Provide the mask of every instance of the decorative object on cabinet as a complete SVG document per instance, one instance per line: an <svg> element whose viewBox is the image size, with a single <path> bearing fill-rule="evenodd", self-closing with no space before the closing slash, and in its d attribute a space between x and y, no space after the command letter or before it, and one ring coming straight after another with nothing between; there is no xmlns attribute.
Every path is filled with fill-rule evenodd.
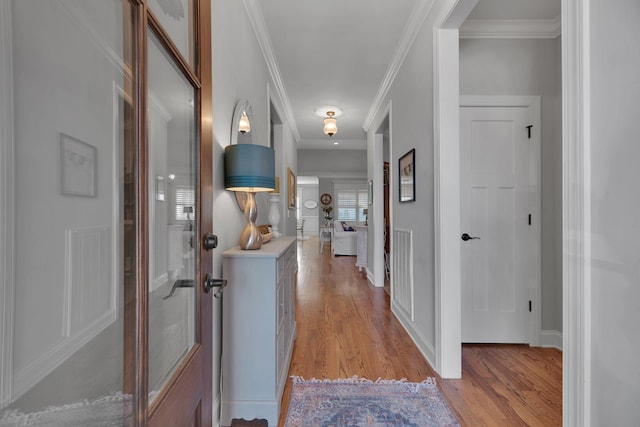
<svg viewBox="0 0 640 427"><path fill-rule="evenodd" d="M225 189L232 191L246 193L246 200L244 204L244 213L247 223L240 236L240 247L245 250L255 250L260 248L262 244L262 237L255 224L257 216L257 206L255 200L255 193L273 191L275 187L275 154L273 149L269 147L247 143L233 145L233 141L238 141L250 134L245 128L244 132L237 128L239 121L246 116L250 116L250 108L247 101L239 101L236 107L232 124L232 145L225 147ZM237 199L239 205L241 200Z"/></svg>
<svg viewBox="0 0 640 427"><path fill-rule="evenodd" d="M330 194L326 193L324 193L320 198L320 200L323 205L327 205L331 204L332 200L332 196Z"/></svg>
<svg viewBox="0 0 640 427"><path fill-rule="evenodd" d="M296 179L295 175L291 169L287 167L288 173L287 200L289 209L296 209Z"/></svg>
<svg viewBox="0 0 640 427"><path fill-rule="evenodd" d="M297 267L296 238L286 236L275 240L258 251L242 251L238 247L223 252L223 271L228 281L223 300L223 332L221 425L230 425L233 419L266 419L270 426L278 425L281 401L288 372L296 334L294 301Z"/></svg>
<svg viewBox="0 0 640 427"><path fill-rule="evenodd" d="M401 203L408 202L416 201L415 188L415 149L410 149L406 154L399 158L398 165L399 163L399 200Z"/></svg>
<svg viewBox="0 0 640 427"><path fill-rule="evenodd" d="M271 226L273 237L277 238L281 236L281 233L279 232L280 210L280 204L279 200L280 198L280 194L276 192L277 193L269 193L268 197L269 203L268 221ZM276 182L276 188L278 185Z"/></svg>

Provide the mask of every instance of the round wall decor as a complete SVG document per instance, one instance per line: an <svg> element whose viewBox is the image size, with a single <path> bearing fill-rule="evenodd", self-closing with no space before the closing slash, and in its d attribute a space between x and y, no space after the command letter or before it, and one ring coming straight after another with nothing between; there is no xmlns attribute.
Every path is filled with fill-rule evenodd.
<svg viewBox="0 0 640 427"><path fill-rule="evenodd" d="M317 207L317 202L313 200L307 200L304 202L304 206L309 209L313 209Z"/></svg>
<svg viewBox="0 0 640 427"><path fill-rule="evenodd" d="M332 201L332 197L330 194L326 193L325 193L321 196L320 200L323 205L329 205Z"/></svg>

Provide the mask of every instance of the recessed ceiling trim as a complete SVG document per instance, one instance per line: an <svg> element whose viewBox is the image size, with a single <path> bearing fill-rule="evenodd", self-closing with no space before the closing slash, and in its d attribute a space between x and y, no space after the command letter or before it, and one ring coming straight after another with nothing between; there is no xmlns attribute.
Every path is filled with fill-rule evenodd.
<svg viewBox="0 0 640 427"><path fill-rule="evenodd" d="M482 38L505 39L519 38L522 39L552 39L558 37L561 33L561 18L559 16L554 19L544 20L468 20L464 22L460 29L460 38Z"/></svg>
<svg viewBox="0 0 640 427"><path fill-rule="evenodd" d="M366 117L362 128L367 132L377 114L382 105L384 100L397 74L407 55L409 50L416 38L425 20L431 11L435 2L432 0L419 0L415 5L410 15L410 18L404 30L399 44L395 52L382 82Z"/></svg>
<svg viewBox="0 0 640 427"><path fill-rule="evenodd" d="M249 19L262 52L270 74L274 84L274 89L281 101L285 119L288 124L296 143L301 139L291 105L279 68L261 8L260 4L258 0L243 0Z"/></svg>

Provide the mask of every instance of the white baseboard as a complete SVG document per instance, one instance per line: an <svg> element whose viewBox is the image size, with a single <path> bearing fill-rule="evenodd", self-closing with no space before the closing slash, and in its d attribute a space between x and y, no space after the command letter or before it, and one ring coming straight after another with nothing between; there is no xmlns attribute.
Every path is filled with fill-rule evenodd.
<svg viewBox="0 0 640 427"><path fill-rule="evenodd" d="M431 367L436 371L436 364L435 362L436 358L434 345L430 343L422 333L415 328L409 317L407 317L406 312L399 306L392 302L392 312L396 317Z"/></svg>
<svg viewBox="0 0 640 427"><path fill-rule="evenodd" d="M556 348L561 351L563 350L563 339L562 332L553 330L542 330L540 334L540 347Z"/></svg>
<svg viewBox="0 0 640 427"><path fill-rule="evenodd" d="M218 393L218 394L214 399L212 403L212 427L219 427L221 426L220 419L220 411L221 397L221 393Z"/></svg>

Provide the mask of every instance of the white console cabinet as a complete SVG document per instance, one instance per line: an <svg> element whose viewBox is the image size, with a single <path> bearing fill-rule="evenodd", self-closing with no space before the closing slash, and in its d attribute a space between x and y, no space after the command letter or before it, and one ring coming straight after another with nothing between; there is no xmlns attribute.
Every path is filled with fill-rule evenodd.
<svg viewBox="0 0 640 427"><path fill-rule="evenodd" d="M223 276L229 281L223 295L222 393L221 422L222 426L229 426L233 418L255 419L267 419L269 426L277 426L282 396L291 359L296 332L294 309L294 298L297 270L297 247L295 237L281 237L272 240L259 250L241 250L237 247L223 252Z"/></svg>

